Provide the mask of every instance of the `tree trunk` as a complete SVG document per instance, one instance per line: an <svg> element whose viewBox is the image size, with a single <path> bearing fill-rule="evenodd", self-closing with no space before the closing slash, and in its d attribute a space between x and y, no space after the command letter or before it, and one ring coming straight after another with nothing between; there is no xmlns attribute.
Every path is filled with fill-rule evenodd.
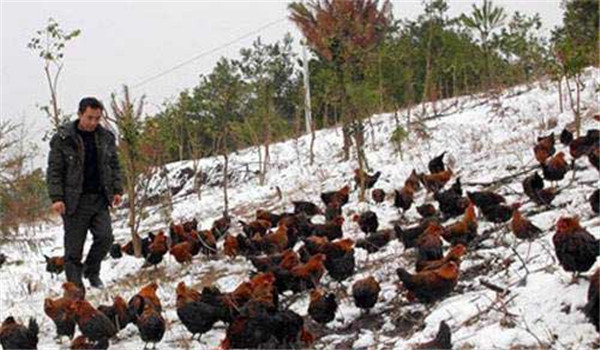
<svg viewBox="0 0 600 350"><path fill-rule="evenodd" d="M223 180L223 184L224 206L224 210L223 212L225 217L228 217L228 159L228 155L226 150L223 154L224 160Z"/></svg>
<svg viewBox="0 0 600 350"><path fill-rule="evenodd" d="M559 76L558 81L558 89L559 103L559 107L560 113L563 113L564 111L563 103L562 88L562 77Z"/></svg>

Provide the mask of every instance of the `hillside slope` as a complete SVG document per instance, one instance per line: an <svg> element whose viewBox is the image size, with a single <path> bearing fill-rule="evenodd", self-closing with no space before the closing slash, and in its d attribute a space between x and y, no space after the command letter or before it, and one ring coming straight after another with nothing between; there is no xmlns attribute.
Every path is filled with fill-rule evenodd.
<svg viewBox="0 0 600 350"><path fill-rule="evenodd" d="M582 223L596 238L600 238L600 220L591 210L587 197L598 187L598 174L585 157L576 161L578 169L573 180L571 171L559 185L560 190L551 208L535 206L523 193L521 180L538 169L532 150L537 136L560 132L574 118L571 112L559 113L555 84L539 83L530 88L522 86L508 90L496 97L464 97L440 102L441 116L425 121L423 129L429 137L419 137L413 132L403 148L403 157L396 155L389 139L395 127L393 114L376 115L367 127L367 155L370 167L383 173L376 186L390 193L399 188L412 170L426 171L429 159L446 151L446 161L461 179L465 192L484 188L482 184L495 184L490 188L504 195L509 203L522 202L521 212L543 230L543 235L532 244L517 242L506 226L480 221L478 233L487 232L489 236L476 251L468 252L461 267L462 274L456 289L450 296L429 308L417 303L409 303L403 295L395 269L401 266L413 271L415 256L396 239L377 253L369 254L363 249L356 249L357 273L341 286L326 275L322 281L342 299L336 319L323 328L305 319L317 336L314 348L400 348L431 339L437 331L440 320L445 320L452 330L454 349L531 348L598 348L598 334L579 309L585 304L589 281L582 279L576 284L569 284L571 276L558 265L552 242L556 220L563 215L579 215ZM320 204L319 193L351 184L356 161L340 162L341 134L339 128L317 131L315 165L308 165L308 136L273 145L271 149L272 163L265 186L259 186L255 172L257 156L254 149L243 150L231 157L230 209L235 220L251 218L258 207L277 211L292 211L291 200L309 200ZM189 340L190 336L175 314L175 286L180 280L197 287L213 284L228 292L247 278L253 266L244 258L228 259L221 252L216 258L196 257L191 265L182 267L170 257L156 269L140 269L144 262L127 256L119 260L107 259L103 265L102 276L108 286L105 291L89 290L89 298L94 305L107 304L117 293L128 299L150 281L157 280L169 329L159 347L178 348L216 348L224 337L225 327L220 323L201 338L201 343ZM22 320L35 315L40 323L40 349L68 348L53 341L55 327L43 313L43 298L58 295L64 275L53 279L45 272L42 254L62 255L62 226L52 225L33 235L18 236L0 245L0 251L8 255L8 263L0 268L0 320L12 314ZM197 218L202 228L207 228L222 213L222 190L217 186L221 177L221 159L209 158L200 160L200 166L209 178L199 201L190 191L194 179L181 182L182 188L175 197L173 221ZM415 222L420 218L413 206L402 218L389 197L381 204L357 202L357 191L353 191L344 210L344 236L356 239L365 236L349 218L354 214L369 209L377 213L381 228L392 228L391 222L400 219L405 226ZM379 301L369 315L363 315L350 299L352 282L371 274L381 283L382 290ZM583 130L600 126L590 115L598 113L597 91L600 84L599 71L589 69L585 73L582 104L585 108ZM143 347L136 328L130 324L112 343L115 348L139 349ZM300 296L283 296L292 309L305 316L309 298L305 293ZM168 227L155 208L144 224L143 230L155 231ZM190 162L169 164L171 183L178 182ZM124 220L114 223L116 241L124 243L129 239ZM511 291L503 297L481 284L481 278ZM422 190L417 195L415 203L436 202ZM530 251L526 270L513 250L513 246L522 258ZM284 196L280 201L276 194L277 186ZM399 116L404 122L407 111L399 111ZM230 232L237 234L241 229L235 225ZM569 152L557 142L557 150Z"/></svg>

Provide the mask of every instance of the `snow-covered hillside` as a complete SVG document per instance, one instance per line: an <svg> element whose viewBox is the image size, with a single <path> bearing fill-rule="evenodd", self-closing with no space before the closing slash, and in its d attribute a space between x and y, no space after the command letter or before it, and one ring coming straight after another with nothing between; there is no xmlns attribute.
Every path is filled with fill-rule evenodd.
<svg viewBox="0 0 600 350"><path fill-rule="evenodd" d="M526 256L530 244L517 241L506 226L480 220L479 233L492 232L478 250L469 252L463 260L458 287L450 296L428 308L421 304L407 302L395 271L400 266L413 270L415 255L395 239L377 253L369 254L363 249L356 248L357 273L344 283L345 291L326 274L321 283L335 291L341 301L336 319L325 327L318 326L306 317L305 322L317 336L315 349L344 348L402 348L431 339L437 331L440 321L445 320L452 330L454 349L598 348L598 334L580 310L586 301L589 281L581 278L577 284L570 284L571 276L558 265L552 242L556 220L563 215L580 215L582 226L600 239L600 220L591 210L587 199L598 186L599 174L584 157L576 161L578 168L574 181L570 172L559 184L559 192L551 209L536 206L522 193L521 180L537 169L532 149L537 136L554 133L558 136L566 124L573 121L572 112L559 113L556 85L546 82L511 89L498 96L464 97L439 102L442 115L424 122L427 137L420 137L413 132L404 146L402 160L389 141L396 124L393 114L375 115L367 126L366 150L369 166L383 173L376 186L390 193L400 188L413 168L424 172L431 158L447 150L446 161L460 178L466 191L485 189L480 185L507 178L490 188L504 195L509 203L522 202L521 212L544 231L542 237L532 243L526 270L513 251L513 246L522 258ZM318 194L352 184L356 160L342 162L340 153L342 140L340 128L317 131L314 166L308 163L309 136L273 145L271 149L272 164L265 185L261 187L255 174L257 158L254 148L243 150L231 157L232 183L229 191L231 212L235 219L250 219L258 207L280 212L292 210L291 200L308 200L321 204ZM103 291L88 289L88 298L93 305L108 304L117 293L127 299L147 283L157 280L168 330L158 348L217 348L225 335L225 326L219 323L198 342L189 340L191 335L180 322L175 311L175 287L181 280L198 288L212 283L224 291L230 291L249 276L252 266L243 256L230 260L220 252L216 259L196 256L192 264L183 267L169 257L156 269L142 269L143 261L126 256L119 260L106 259L101 275L108 287ZM32 234L18 236L0 243L0 251L8 256L8 262L0 268L0 320L12 314L22 321L33 315L41 325L40 349L66 349L68 345L54 342L55 326L43 312L43 298L59 296L64 275L54 279L46 272L42 254L62 255L62 227L58 222ZM211 181L203 187L202 200L190 192L194 179L180 183L184 186L175 197L173 221L197 218L202 228L208 228L223 211L222 188L210 185L219 183L222 159L208 158L200 160L200 166ZM355 213L369 209L377 213L381 228L388 228L401 217L390 196L383 204L359 203L355 190L344 208L344 236L356 239L365 236L350 218ZM381 283L382 291L378 302L368 315L363 315L351 299L351 283L371 274ZM584 110L583 129L598 128L598 122L590 117L598 111L599 70L586 70L582 98ZM114 348L139 349L143 347L136 326L130 325L110 342ZM143 231L155 231L168 227L156 209L143 225ZM308 296L305 292L301 297L282 297L293 302L290 307L304 317L307 313ZM128 239L128 229L123 219L114 223L116 242L125 243ZM190 161L168 165L173 184ZM509 294L501 296L481 284L481 278L508 289ZM402 225L409 225L419 218L414 205L405 215ZM415 200L416 205L435 201L421 189ZM397 113L402 123L406 122L407 110ZM423 108L412 108L414 121ZM235 224L230 232L237 234L242 230ZM276 187L281 188L282 200L277 196ZM568 152L558 141L556 148Z"/></svg>

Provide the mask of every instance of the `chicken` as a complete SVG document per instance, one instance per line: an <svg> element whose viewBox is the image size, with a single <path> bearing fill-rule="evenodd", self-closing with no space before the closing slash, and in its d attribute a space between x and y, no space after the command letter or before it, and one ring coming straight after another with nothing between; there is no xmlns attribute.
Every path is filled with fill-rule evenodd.
<svg viewBox="0 0 600 350"><path fill-rule="evenodd" d="M85 293L86 295L85 288L83 287L79 287L73 283L71 282L66 282L62 284L63 293L63 297L75 300L81 300L85 299Z"/></svg>
<svg viewBox="0 0 600 350"><path fill-rule="evenodd" d="M48 298L44 299L44 312L54 323L56 327L56 338L59 339L63 336L66 336L72 339L75 332L75 321L73 316L69 313L68 306L75 300L70 298L63 297L55 300Z"/></svg>
<svg viewBox="0 0 600 350"><path fill-rule="evenodd" d="M573 133L571 132L566 128L564 128L561 133L560 136L560 141L563 145L568 146L570 145L574 138Z"/></svg>
<svg viewBox="0 0 600 350"><path fill-rule="evenodd" d="M589 198L589 201L593 212L597 214L599 214L600 212L600 207L599 209L600 203L600 189L596 189Z"/></svg>
<svg viewBox="0 0 600 350"><path fill-rule="evenodd" d="M566 271L578 273L588 271L595 262L600 252L600 242L586 230L580 226L579 221L576 217L560 217L556 224L556 232L553 237L553 241L557 257L561 265Z"/></svg>
<svg viewBox="0 0 600 350"><path fill-rule="evenodd" d="M288 248L289 243L288 238L288 230L286 226L282 225L277 228L277 230L273 233L268 234L262 239L262 243L264 247L263 250L269 253L274 253L281 252Z"/></svg>
<svg viewBox="0 0 600 350"><path fill-rule="evenodd" d="M442 237L448 242L453 245L461 244L468 245L477 235L478 225L476 217L474 204L472 202L467 208L465 214L461 220L447 227L442 233Z"/></svg>
<svg viewBox="0 0 600 350"><path fill-rule="evenodd" d="M361 172L360 169L355 169L354 172L354 180L356 184L356 188L360 188L361 184L361 177L365 179L364 180L365 189L369 189L373 187L381 175L381 171L378 171L372 175L370 175L365 172Z"/></svg>
<svg viewBox="0 0 600 350"><path fill-rule="evenodd" d="M108 339L116 335L117 330L109 318L101 312L97 310L86 300L79 300L72 302L69 306L69 312L73 313L76 321L82 334L92 341L98 341L104 339Z"/></svg>
<svg viewBox="0 0 600 350"><path fill-rule="evenodd" d="M113 243L109 251L109 255L114 259L119 259L123 256L121 248L121 245L118 243Z"/></svg>
<svg viewBox="0 0 600 350"><path fill-rule="evenodd" d="M223 236L227 233L231 225L231 218L226 214L228 213L224 212L222 217L214 221L211 228L211 232L217 240L218 239Z"/></svg>
<svg viewBox="0 0 600 350"><path fill-rule="evenodd" d="M437 192L444 187L446 183L450 180L453 174L452 170L450 169L437 173L428 175L426 174L420 174L419 177L420 181L428 192L433 192L433 193Z"/></svg>
<svg viewBox="0 0 600 350"><path fill-rule="evenodd" d="M325 254L318 254L311 257L308 262L304 264L300 264L292 268L291 271L292 276L299 280L301 289L309 289L315 287L319 282L325 271L325 267L324 263L326 260Z"/></svg>
<svg viewBox="0 0 600 350"><path fill-rule="evenodd" d="M451 336L451 332L449 327L445 321L441 321L439 327L438 332L435 338L429 342L418 344L415 349L424 350L428 349L445 350L452 350Z"/></svg>
<svg viewBox="0 0 600 350"><path fill-rule="evenodd" d="M534 147L534 152L536 160L541 164L542 164L551 156L555 153L555 137L553 133L549 135L544 137L538 137L537 143Z"/></svg>
<svg viewBox="0 0 600 350"><path fill-rule="evenodd" d="M304 213L306 215L310 217L316 215L322 214L322 212L320 208L315 204L311 202L305 201L293 201L292 203L294 206L294 214Z"/></svg>
<svg viewBox="0 0 600 350"><path fill-rule="evenodd" d="M517 204L513 204L513 211L511 225L511 229L513 233L517 238L527 240L532 240L536 238L541 234L542 230L536 226L527 219L523 217L519 211L520 203L515 203Z"/></svg>
<svg viewBox="0 0 600 350"><path fill-rule="evenodd" d="M361 215L355 214L353 217L353 221L358 223L361 230L366 234L368 234L372 232L376 232L379 225L377 214L369 210L359 214Z"/></svg>
<svg viewBox="0 0 600 350"><path fill-rule="evenodd" d="M193 256L192 254L194 243L186 241L185 242L181 242L172 246L170 250L170 254L173 255L176 261L181 264L187 263L191 262Z"/></svg>
<svg viewBox="0 0 600 350"><path fill-rule="evenodd" d="M163 260L163 256L169 251L166 234L162 231L159 231L148 248L148 254L146 257L146 264L156 266Z"/></svg>
<svg viewBox="0 0 600 350"><path fill-rule="evenodd" d="M2 323L0 327L0 343L4 349L37 349L38 339L39 327L35 319L30 318L28 327L18 323L15 320L13 316L8 316Z"/></svg>
<svg viewBox="0 0 600 350"><path fill-rule="evenodd" d="M483 207L482 206L481 211L486 220L494 223L499 224L507 222L511 219L512 215L512 207L507 205L500 204L495 206Z"/></svg>
<svg viewBox="0 0 600 350"><path fill-rule="evenodd" d="M329 242L323 246L323 252L326 258L324 262L324 265L331 278L337 281L343 281L355 273L355 259L353 246L355 242L351 239L344 239L332 242Z"/></svg>
<svg viewBox="0 0 600 350"><path fill-rule="evenodd" d="M424 219L419 225L404 229L397 223L394 224L394 230L398 239L401 240L406 250L412 248L416 246L416 241L421 234L425 231L431 222L437 223L437 219L433 218Z"/></svg>
<svg viewBox="0 0 600 350"><path fill-rule="evenodd" d="M448 152L443 152L443 153L436 157L431 160L428 164L428 168L431 174L439 173L445 171L445 166L443 160L444 155Z"/></svg>
<svg viewBox="0 0 600 350"><path fill-rule="evenodd" d="M565 159L565 154L562 152L558 152L554 157L550 158L544 163L542 167L543 175L546 180L553 181L559 181L563 179L570 167Z"/></svg>
<svg viewBox="0 0 600 350"><path fill-rule="evenodd" d="M437 213L435 206L429 203L428 203L417 207L416 209L419 214L424 218L434 217Z"/></svg>
<svg viewBox="0 0 600 350"><path fill-rule="evenodd" d="M419 191L421 187L421 183L418 175L415 169L414 168L411 172L411 173L404 183L404 186L410 186L415 192Z"/></svg>
<svg viewBox="0 0 600 350"><path fill-rule="evenodd" d="M467 196L470 201L476 206L481 209L488 207L496 206L502 203L505 203L506 201L504 197L491 191L479 191L477 192L467 192Z"/></svg>
<svg viewBox="0 0 600 350"><path fill-rule="evenodd" d="M600 268L598 268L590 278L590 284L588 288L587 298L587 302L584 308L584 312L588 318L595 327L598 332L600 332L599 322L600 310L600 287L599 283L600 275Z"/></svg>
<svg viewBox="0 0 600 350"><path fill-rule="evenodd" d="M182 223L183 230L186 232L196 231L198 228L198 222L196 218L192 218L192 219Z"/></svg>
<svg viewBox="0 0 600 350"><path fill-rule="evenodd" d="M460 267L461 258L467 251L465 246L461 244L458 244L453 246L447 254L442 259L429 261L421 260L417 261L416 267L416 271L418 272L426 270L433 270L437 269L442 266L451 261L455 262Z"/></svg>
<svg viewBox="0 0 600 350"><path fill-rule="evenodd" d="M445 218L450 218L462 215L465 211L469 203L468 199L462 195L462 188L460 178L457 178L455 182L450 189L444 191L440 191L434 194L434 199L438 202L440 211L443 213Z"/></svg>
<svg viewBox="0 0 600 350"><path fill-rule="evenodd" d="M242 225L242 229L248 238L252 238L257 233L263 237L270 228L271 228L272 224L270 221L260 219L247 223L241 220L237 221Z"/></svg>
<svg viewBox="0 0 600 350"><path fill-rule="evenodd" d="M152 242L154 238L154 234L150 232L145 238L141 239L141 256L145 258L147 257L149 251L149 247ZM134 250L133 241L130 241L121 248L122 252L128 255L133 256L134 256Z"/></svg>
<svg viewBox="0 0 600 350"><path fill-rule="evenodd" d="M61 274L64 270L65 263L64 258L63 256L47 257L49 256L44 255L44 257L46 261L46 271L52 274L52 275L57 274Z"/></svg>
<svg viewBox="0 0 600 350"><path fill-rule="evenodd" d="M376 252L383 247L389 243L393 237L393 231L388 229L384 230L381 230L374 233L369 234L366 238L357 240L356 247L365 249L367 252L372 253Z"/></svg>
<svg viewBox="0 0 600 350"><path fill-rule="evenodd" d="M575 160L589 153L592 147L597 146L599 141L600 135L600 131L597 129L591 129L587 131L586 136L582 136L575 139L569 144L569 148L570 154Z"/></svg>
<svg viewBox="0 0 600 350"><path fill-rule="evenodd" d="M153 348L155 348L156 343L160 342L164 335L166 328L166 324L165 320L157 310L149 304L145 304L143 312L138 318L136 323L142 340L145 344L144 348L146 348L147 343L153 343Z"/></svg>
<svg viewBox="0 0 600 350"><path fill-rule="evenodd" d="M139 292L136 295L140 297L144 300L144 304L149 304L153 307L159 312L163 311L162 310L162 306L160 301L156 293L158 289L158 284L155 282L153 282L141 288ZM144 311L142 309L138 311ZM130 302L129 304L131 304L131 300Z"/></svg>
<svg viewBox="0 0 600 350"><path fill-rule="evenodd" d="M385 192L383 189L373 189L371 193L372 198L375 203L383 203L385 200L386 193Z"/></svg>
<svg viewBox="0 0 600 350"><path fill-rule="evenodd" d="M536 171L535 173L525 178L522 183L523 188L524 192L532 201L538 205L550 205L556 194L556 188L550 188L544 189L544 183L542 178Z"/></svg>
<svg viewBox="0 0 600 350"><path fill-rule="evenodd" d="M225 236L224 243L224 251L225 255L230 257L232 258L236 257L239 253L239 247L237 238L228 234Z"/></svg>
<svg viewBox="0 0 600 350"><path fill-rule="evenodd" d="M376 304L381 289L378 282L376 281L374 277L370 276L369 277L359 280L354 283L352 287L352 293L355 305L359 308L368 311Z"/></svg>
<svg viewBox="0 0 600 350"><path fill-rule="evenodd" d="M127 304L124 299L120 296L116 296L113 298L113 302L112 306L100 305L97 310L103 313L112 321L115 326L116 330L121 330L125 328L128 324L132 322L131 315L129 314Z"/></svg>
<svg viewBox="0 0 600 350"><path fill-rule="evenodd" d="M207 256L215 255L217 252L217 244L216 239L211 230L203 230L198 233L200 251Z"/></svg>
<svg viewBox="0 0 600 350"><path fill-rule="evenodd" d="M401 209L405 211L409 210L413 203L414 199L414 195L415 191L412 185L405 185L402 189L393 191L395 195L394 200L394 206Z"/></svg>
<svg viewBox="0 0 600 350"><path fill-rule="evenodd" d="M316 289L311 292L310 297L310 301L308 309L308 315L316 322L320 324L324 325L334 320L335 316L338 306L335 295L336 294L330 293L324 296L322 291Z"/></svg>
<svg viewBox="0 0 600 350"><path fill-rule="evenodd" d="M343 237L343 231L342 227L345 220L341 215L333 220L329 221L324 224L316 224L312 225L312 234L316 236L326 237L330 240L332 240Z"/></svg>
<svg viewBox="0 0 600 350"><path fill-rule="evenodd" d="M108 349L109 345L108 339L102 339L98 341L94 342L90 341L88 338L83 335L80 335L73 340L70 347L71 350L104 350Z"/></svg>
<svg viewBox="0 0 600 350"><path fill-rule="evenodd" d="M1 253L0 254L0 268L1 268L3 264L7 261L7 256L5 254Z"/></svg>
<svg viewBox="0 0 600 350"><path fill-rule="evenodd" d="M202 298L201 294L191 288L187 288L182 281L177 286L176 291L177 295L176 304L177 315L186 328L191 332L193 337L197 334L201 335L212 329L212 326L218 321L226 318L226 309L217 305L212 305ZM208 295L210 289L206 289ZM221 293L218 291L217 295Z"/></svg>
<svg viewBox="0 0 600 350"><path fill-rule="evenodd" d="M350 186L347 185L337 191L326 192L322 192L320 196L326 207L331 203L337 203L340 207L348 203L349 197Z"/></svg>
<svg viewBox="0 0 600 350"><path fill-rule="evenodd" d="M425 303L429 303L441 299L450 293L455 287L457 283L459 275L459 270L458 266L455 262L451 261L434 270L426 270L413 274L408 273L405 269L399 267L396 271L405 288L409 291L409 300L415 297L419 300Z"/></svg>
<svg viewBox="0 0 600 350"><path fill-rule="evenodd" d="M443 227L436 223L431 222L427 228L419 237L416 242L416 245L418 254L417 261L427 261L438 260L443 258L442 244L441 236L444 230Z"/></svg>
<svg viewBox="0 0 600 350"><path fill-rule="evenodd" d="M340 205L336 202L332 202L327 205L324 213L326 221L331 221L338 217L342 216L342 209Z"/></svg>

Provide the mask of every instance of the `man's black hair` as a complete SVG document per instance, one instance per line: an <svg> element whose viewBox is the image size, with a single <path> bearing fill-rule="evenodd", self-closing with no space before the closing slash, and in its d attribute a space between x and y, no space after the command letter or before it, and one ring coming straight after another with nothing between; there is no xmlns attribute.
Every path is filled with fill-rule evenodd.
<svg viewBox="0 0 600 350"><path fill-rule="evenodd" d="M78 111L82 115L88 107L92 109L99 109L104 110L103 104L97 99L94 97L85 97L80 101Z"/></svg>

